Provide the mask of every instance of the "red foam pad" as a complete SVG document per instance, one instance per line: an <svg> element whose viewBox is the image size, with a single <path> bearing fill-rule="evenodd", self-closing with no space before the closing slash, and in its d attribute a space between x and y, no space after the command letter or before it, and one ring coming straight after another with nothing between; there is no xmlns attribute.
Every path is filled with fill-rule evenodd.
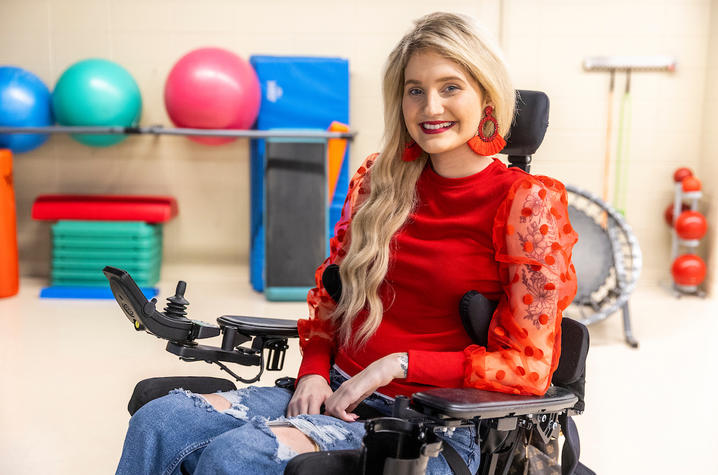
<svg viewBox="0 0 718 475"><path fill-rule="evenodd" d="M137 196L105 195L40 195L35 200L32 210L32 218L38 220L65 220L132 221L142 221L150 223L159 223L168 221L177 215L178 207L175 198L166 196Z"/></svg>

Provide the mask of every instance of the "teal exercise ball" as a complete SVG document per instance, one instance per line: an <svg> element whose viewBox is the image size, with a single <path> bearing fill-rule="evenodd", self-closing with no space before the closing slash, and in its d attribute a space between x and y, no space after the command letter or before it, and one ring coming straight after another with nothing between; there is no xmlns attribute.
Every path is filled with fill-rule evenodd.
<svg viewBox="0 0 718 475"><path fill-rule="evenodd" d="M103 59L87 59L74 64L64 71L56 83L52 96L53 111L58 124L66 126L137 126L141 115L142 103L140 91L136 82L129 72L117 63ZM106 135L72 134L73 138L86 145L100 147L109 146L120 142L125 139L126 135Z"/></svg>

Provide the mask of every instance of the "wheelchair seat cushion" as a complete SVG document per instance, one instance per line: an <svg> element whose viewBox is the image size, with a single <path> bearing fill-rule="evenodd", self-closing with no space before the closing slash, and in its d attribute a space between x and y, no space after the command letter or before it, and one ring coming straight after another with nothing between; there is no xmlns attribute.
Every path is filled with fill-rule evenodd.
<svg viewBox="0 0 718 475"><path fill-rule="evenodd" d="M363 475L362 464L362 449L355 449L353 450L343 450L316 452L311 452L298 455L291 460L284 471L284 475L307 475L340 473L344 475Z"/></svg>
<svg viewBox="0 0 718 475"><path fill-rule="evenodd" d="M166 395L172 390L180 388L186 389L195 393L213 393L219 391L228 391L237 389L234 383L223 378L203 377L164 377L148 378L137 383L134 390L128 405L128 410L131 416L148 402Z"/></svg>

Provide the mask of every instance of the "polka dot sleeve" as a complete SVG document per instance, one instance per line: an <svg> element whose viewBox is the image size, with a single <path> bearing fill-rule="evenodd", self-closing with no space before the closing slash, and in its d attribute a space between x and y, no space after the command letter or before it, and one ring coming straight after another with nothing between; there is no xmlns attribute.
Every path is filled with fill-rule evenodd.
<svg viewBox="0 0 718 475"><path fill-rule="evenodd" d="M359 168L351 180L341 216L335 227L334 235L330 240L330 255L319 267L315 273L315 282L316 286L309 291L307 298L309 309L309 319L298 319L299 342L303 357L299 372L298 379L305 374L320 374L328 378L329 363L334 347L334 328L329 318L336 305L322 284L322 276L326 267L331 264L340 264L346 254L350 242L349 235L351 221L358 208L369 196L369 188L368 171L378 154L371 154Z"/></svg>
<svg viewBox="0 0 718 475"><path fill-rule="evenodd" d="M544 394L549 387L552 375L559 362L562 311L569 305L576 293L576 275L571 260L572 249L578 238L569 221L565 188L560 182L544 176L525 176L513 184L506 199L498 209L495 219L493 237L496 258L504 291L490 324L487 348L473 345L465 349L464 386L518 394Z"/></svg>

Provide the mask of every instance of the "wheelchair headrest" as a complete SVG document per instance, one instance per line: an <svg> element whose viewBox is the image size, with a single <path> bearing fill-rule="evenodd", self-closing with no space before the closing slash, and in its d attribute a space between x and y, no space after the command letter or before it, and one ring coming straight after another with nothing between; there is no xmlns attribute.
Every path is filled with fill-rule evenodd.
<svg viewBox="0 0 718 475"><path fill-rule="evenodd" d="M507 144L500 153L508 155L523 156L533 155L541 144L545 135L548 126L549 108L549 100L547 95L541 91L516 90L516 113L507 138Z"/></svg>

